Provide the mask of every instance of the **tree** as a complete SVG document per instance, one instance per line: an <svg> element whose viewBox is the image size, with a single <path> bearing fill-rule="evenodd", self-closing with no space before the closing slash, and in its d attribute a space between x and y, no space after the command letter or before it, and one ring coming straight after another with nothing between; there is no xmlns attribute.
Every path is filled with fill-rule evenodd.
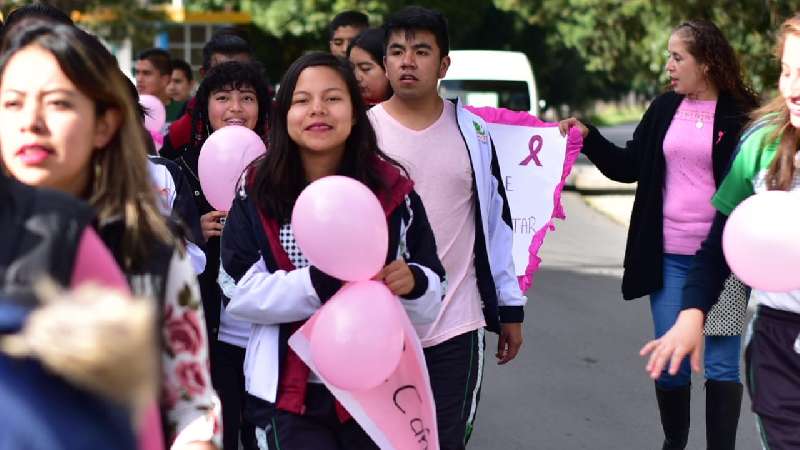
<svg viewBox="0 0 800 450"><path fill-rule="evenodd" d="M134 44L152 42L158 20L164 20L162 16L147 9L140 0L53 0L42 2L31 0L19 0L3 6L4 16L17 7L34 3L46 3L57 8L74 17L79 15L81 19L81 25L104 39L111 41L121 41L127 38L131 38Z"/></svg>
<svg viewBox="0 0 800 450"><path fill-rule="evenodd" d="M265 62L271 78L276 81L292 61L305 51L326 48L328 22L336 13L348 9L362 10L369 15L373 24L379 25L387 14L409 4L419 4L440 10L449 18L452 48L503 49L525 52L532 62L541 95L552 105L568 105L570 109L581 109L597 99L615 99L632 92L649 98L662 90L667 80L664 69L667 41L673 28L687 18L705 18L713 21L721 28L740 55L744 71L757 92L774 89L779 70L772 54L775 32L782 19L795 11L790 0L464 0L457 2L444 0L184 0L188 8L199 10L219 10L232 9L250 12L254 23L246 28L258 57ZM142 6L142 0L53 0L49 2L66 11L114 13L115 21L87 23L95 32L109 39L132 36L145 43L152 40L157 19Z"/></svg>

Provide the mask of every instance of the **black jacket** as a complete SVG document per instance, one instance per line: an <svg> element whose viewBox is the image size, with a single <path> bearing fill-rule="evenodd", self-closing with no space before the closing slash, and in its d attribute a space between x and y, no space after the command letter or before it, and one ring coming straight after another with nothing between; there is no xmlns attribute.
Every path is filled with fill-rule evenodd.
<svg viewBox="0 0 800 450"><path fill-rule="evenodd" d="M38 304L32 287L40 278L47 277L63 286L69 286L82 233L93 223L94 215L90 207L82 202L64 193L30 187L0 174L0 227L5 235L0 241L0 296L27 308Z"/></svg>
<svg viewBox="0 0 800 450"><path fill-rule="evenodd" d="M627 142L625 148L618 147L604 138L595 127L590 126L582 151L607 178L621 182L638 182L627 239L622 286L623 297L628 301L658 291L663 286L663 192L666 166L663 148L663 142L674 115L684 97L672 91L658 96L651 104L634 132L632 140ZM714 119L712 157L714 177L717 187L722 182L741 131L747 120L748 107L739 105L732 96L722 93L718 98Z"/></svg>
<svg viewBox="0 0 800 450"><path fill-rule="evenodd" d="M220 237L212 237L203 243L202 230L197 242L206 255L206 266L204 272L198 276L206 322L207 333L210 340L216 339L220 323L221 293L217 280L219 274L220 256ZM198 167L200 150L192 148L191 144L187 144L179 151L175 151L170 147L164 147L160 153L162 157L171 158L180 167L191 190L190 194L194 201L197 213L201 216L215 210L205 198L199 178L199 171ZM168 137L165 142L169 141Z"/></svg>

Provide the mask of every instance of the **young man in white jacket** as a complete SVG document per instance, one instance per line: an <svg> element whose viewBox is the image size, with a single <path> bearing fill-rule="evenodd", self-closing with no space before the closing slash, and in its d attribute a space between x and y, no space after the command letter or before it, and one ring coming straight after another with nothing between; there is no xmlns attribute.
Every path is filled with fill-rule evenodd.
<svg viewBox="0 0 800 450"><path fill-rule="evenodd" d="M419 7L407 7L390 16L384 26L386 30L386 69L394 94L389 100L372 108L369 113L382 150L403 164L409 172L424 203L437 241L438 252L447 273L447 292L442 309L436 321L422 340L436 404L440 443L442 450L465 448L471 432L481 386L485 328L500 335L496 356L499 364L505 364L515 358L522 343L523 308L526 299L519 289L513 266L511 218L494 149L483 120L454 103L441 98L437 91L438 80L444 76L449 65L447 26L446 20L440 13Z"/></svg>

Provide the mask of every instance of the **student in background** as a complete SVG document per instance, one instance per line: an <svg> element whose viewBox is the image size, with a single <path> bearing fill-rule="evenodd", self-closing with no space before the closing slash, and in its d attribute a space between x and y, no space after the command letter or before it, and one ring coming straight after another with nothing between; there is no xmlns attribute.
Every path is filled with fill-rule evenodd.
<svg viewBox="0 0 800 450"><path fill-rule="evenodd" d="M381 28L370 28L362 32L354 38L347 50L347 56L352 65L365 102L369 107L387 100L392 96L393 92L385 71L384 62L384 49L385 31Z"/></svg>
<svg viewBox="0 0 800 450"><path fill-rule="evenodd" d="M172 102L167 92L167 87L169 83L172 72L171 59L169 53L165 50L158 48L152 48L143 51L138 55L135 64L135 78L137 90L141 96L145 94L155 96L164 104L165 108Z"/></svg>
<svg viewBox="0 0 800 450"><path fill-rule="evenodd" d="M226 448L236 448L240 434L246 449L255 449L254 428L241 420L244 392L243 361L251 324L245 321L233 319L221 305L228 300L222 297L218 280L225 273L220 271L220 236L227 211L218 211L207 202L198 175L198 165L201 148L210 134L226 126L242 126L250 129L260 136L264 136L271 101L261 67L258 63L250 62L228 61L216 65L208 72L198 88L194 110L194 129L203 131L198 132L176 160L185 174L193 192L195 204L201 216L202 243L207 259L206 268L199 278L203 302L206 313L209 339L212 343L212 378L223 404L223 431Z"/></svg>
<svg viewBox="0 0 800 450"><path fill-rule="evenodd" d="M171 78L167 88L167 93L174 102L186 102L191 98L194 85L193 75L191 67L186 61L179 59L174 59L170 62L173 68Z"/></svg>
<svg viewBox="0 0 800 450"><path fill-rule="evenodd" d="M200 76L205 77L206 73L213 67L224 62L230 61L249 62L253 61L253 53L248 43L240 36L227 29L222 29L215 34L203 48L203 61L200 71ZM192 129L192 116L195 103L193 98L187 101L185 112L181 117L171 124L169 131L164 141L164 145L160 151L161 155L171 159L178 157L180 153L191 141L193 133L202 133L204 130Z"/></svg>
<svg viewBox="0 0 800 450"><path fill-rule="evenodd" d="M369 19L364 13L352 10L348 10L338 14L332 19L328 27L329 35L329 49L332 54L342 57L346 57L346 52L348 47L355 36L369 27Z"/></svg>

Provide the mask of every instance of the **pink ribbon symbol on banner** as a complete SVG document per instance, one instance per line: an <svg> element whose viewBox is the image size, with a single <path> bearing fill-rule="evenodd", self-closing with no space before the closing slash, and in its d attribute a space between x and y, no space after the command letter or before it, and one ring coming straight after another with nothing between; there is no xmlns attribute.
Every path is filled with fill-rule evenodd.
<svg viewBox="0 0 800 450"><path fill-rule="evenodd" d="M539 135L533 135L528 144L530 154L519 164L522 166L527 166L532 160L538 167L543 167L539 159L538 154L541 150L543 145L543 138Z"/></svg>

